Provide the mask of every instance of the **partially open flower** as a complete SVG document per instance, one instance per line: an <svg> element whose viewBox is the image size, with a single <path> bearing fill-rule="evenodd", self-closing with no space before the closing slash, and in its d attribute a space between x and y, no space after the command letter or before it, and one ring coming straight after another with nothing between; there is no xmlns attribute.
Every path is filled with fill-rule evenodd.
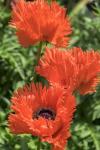
<svg viewBox="0 0 100 150"><path fill-rule="evenodd" d="M75 75L76 70L76 66L73 60L73 56L72 58L71 55L65 51L60 50L56 48L50 48L52 49L47 48L44 55L42 57L39 62L39 64L36 68L36 70L40 75L44 76L47 80L51 82L58 83L63 86L64 86L68 89L70 89L70 91L73 91L74 86L74 82L76 75L75 77L76 73Z"/></svg>
<svg viewBox="0 0 100 150"><path fill-rule="evenodd" d="M98 52L90 51L83 52L80 48L72 48L71 50L65 51L61 51L55 48L51 49L46 49L46 51L43 57L40 59L39 66L36 67L36 71L41 75L45 77L46 77L47 80L58 83L68 88L71 87L69 88L73 91L71 92L78 91L83 95L85 94L95 92L95 89L97 85L100 81L100 75L99 77L100 69L100 55Z"/></svg>
<svg viewBox="0 0 100 150"><path fill-rule="evenodd" d="M66 141L70 135L69 128L70 128L70 124L72 120L73 116L73 112L75 111L75 100L73 96L68 92L64 92L66 91L61 87L55 84L56 85L51 86L47 89L45 86L43 89L41 85L36 86L32 83L30 86L26 86L22 89L20 89L16 92L14 94L11 101L12 103L11 109L15 112L11 113L9 117L9 126L12 132L16 134L21 133L28 133L33 135L34 136L39 136L43 142L44 141L45 141L52 144L53 146L53 150L60 149L58 150L63 150L66 144Z"/></svg>
<svg viewBox="0 0 100 150"><path fill-rule="evenodd" d="M44 0L38 0L31 2L26 2L23 0L21 0L17 2L13 6L12 16L11 25L15 28L16 28L18 38L21 44L25 47L36 44L37 42L44 41L49 42L57 46L62 47L66 47L68 44L69 38L68 36L71 32L71 28L70 24L69 19L66 15L66 10L54 1L49 4Z"/></svg>
<svg viewBox="0 0 100 150"><path fill-rule="evenodd" d="M100 53L98 52L96 52L93 50L83 52L81 48L76 48L76 47L70 50L69 51L69 52L74 59L75 63L77 67L77 73L75 86L75 90L79 91L82 95L95 92L96 91L96 87L100 81Z"/></svg>

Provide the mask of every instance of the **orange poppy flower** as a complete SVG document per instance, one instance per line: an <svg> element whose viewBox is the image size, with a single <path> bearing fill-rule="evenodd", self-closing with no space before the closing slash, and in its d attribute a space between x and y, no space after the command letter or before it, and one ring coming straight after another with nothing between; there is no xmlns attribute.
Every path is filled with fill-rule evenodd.
<svg viewBox="0 0 100 150"><path fill-rule="evenodd" d="M32 82L30 86L26 86L22 89L18 89L18 91L14 93L14 94L11 101L12 103L11 109L15 112L11 113L9 117L9 126L12 132L16 134L23 133L28 133L33 135L34 136L39 136L42 141L45 141L52 144L53 146L53 150L64 150L65 144L66 146L66 141L70 135L69 129L73 117L73 113L75 110L75 100L73 96L69 94L69 91L65 92L64 88L61 87L57 85L56 84L52 86L52 85L47 89L45 86L43 89L41 85L39 85L35 86Z"/></svg>
<svg viewBox="0 0 100 150"><path fill-rule="evenodd" d="M76 76L77 68L75 64L75 62L72 56L68 52L60 50L56 48L50 48L52 49L46 48L45 54L42 57L39 62L39 64L36 68L37 73L38 73L43 76L49 81L51 82L58 83L63 86L66 86L66 89L70 89L70 91L73 91L74 89L74 84Z"/></svg>
<svg viewBox="0 0 100 150"><path fill-rule="evenodd" d="M68 52L73 56L73 57L77 66L77 74L76 78L75 89L79 91L82 95L90 93L96 92L96 87L100 81L100 53L96 52L93 50L83 52L81 48L74 48Z"/></svg>
<svg viewBox="0 0 100 150"><path fill-rule="evenodd" d="M36 44L37 42L44 41L49 42L57 46L64 47L66 47L68 44L69 38L68 36L71 32L71 28L70 24L69 19L66 15L66 10L54 1L49 4L44 0L38 0L31 2L26 2L23 0L21 0L17 2L15 3L17 4L13 5L12 17L11 24L17 31L17 35L20 42L24 47L28 47L28 46Z"/></svg>
<svg viewBox="0 0 100 150"><path fill-rule="evenodd" d="M96 52L92 51L83 52L80 48L74 48L68 51L61 51L55 48L51 49L52 50L47 49L43 57L40 59L39 66L36 67L36 71L43 76L47 78L46 79L52 82L60 83L62 85L67 87L71 87L72 92L77 91L84 95L85 94L95 92L96 85L99 83L100 79L98 75L100 72L100 54Z"/></svg>

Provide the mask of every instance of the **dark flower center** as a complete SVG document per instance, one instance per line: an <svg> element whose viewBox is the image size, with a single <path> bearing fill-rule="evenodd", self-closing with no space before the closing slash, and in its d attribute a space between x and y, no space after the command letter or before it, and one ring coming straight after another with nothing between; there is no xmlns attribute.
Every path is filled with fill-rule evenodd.
<svg viewBox="0 0 100 150"><path fill-rule="evenodd" d="M43 108L39 109L33 116L33 120L34 118L38 119L40 117L44 117L42 118L54 120L56 115L54 111L48 108Z"/></svg>

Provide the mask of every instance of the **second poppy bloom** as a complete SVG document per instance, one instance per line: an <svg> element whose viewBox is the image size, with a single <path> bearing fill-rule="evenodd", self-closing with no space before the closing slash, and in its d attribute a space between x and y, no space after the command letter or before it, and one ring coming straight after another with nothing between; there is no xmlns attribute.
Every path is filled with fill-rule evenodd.
<svg viewBox="0 0 100 150"><path fill-rule="evenodd" d="M83 52L82 49L78 48L72 48L71 50L67 51L61 51L55 48L51 49L47 49L44 55L40 60L39 65L36 69L39 74L45 77L46 77L46 79L52 82L60 83L60 84L69 88L70 86L72 91L72 92L77 91L84 95L85 94L95 92L95 89L98 83L100 83L100 55L98 52L90 51Z"/></svg>
<svg viewBox="0 0 100 150"><path fill-rule="evenodd" d="M11 25L15 28L16 28L18 38L20 42L24 47L29 47L27 46L33 45L37 43L42 41L49 42L57 46L62 47L66 47L68 44L69 38L68 36L71 32L71 28L70 24L69 19L66 15L66 11L65 8L61 7L57 2L51 2L50 4L44 0L37 0L33 2L26 2L23 0L21 0L17 2L13 6L12 16Z"/></svg>

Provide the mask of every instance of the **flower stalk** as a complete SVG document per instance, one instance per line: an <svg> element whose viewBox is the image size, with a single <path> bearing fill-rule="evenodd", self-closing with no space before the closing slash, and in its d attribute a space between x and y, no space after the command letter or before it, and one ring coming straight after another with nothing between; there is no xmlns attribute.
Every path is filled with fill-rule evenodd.
<svg viewBox="0 0 100 150"><path fill-rule="evenodd" d="M41 142L40 138L38 138L37 149L38 150L40 150L41 146Z"/></svg>
<svg viewBox="0 0 100 150"><path fill-rule="evenodd" d="M41 52L43 43L41 42L40 42L37 53L37 58L36 65L38 65L39 60L41 56Z"/></svg>

